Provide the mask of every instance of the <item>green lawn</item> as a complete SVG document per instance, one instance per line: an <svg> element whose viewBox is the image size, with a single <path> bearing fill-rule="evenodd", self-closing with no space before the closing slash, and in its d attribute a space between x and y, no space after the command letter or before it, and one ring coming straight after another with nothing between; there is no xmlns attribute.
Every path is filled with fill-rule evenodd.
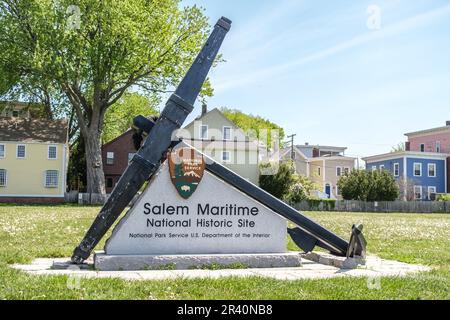
<svg viewBox="0 0 450 320"><path fill-rule="evenodd" d="M0 299L450 299L450 215L430 214L385 214L312 212L307 215L347 239L352 223L360 222L364 223L369 252L384 258L433 266L433 271L403 278L393 277L381 278L381 290L368 289L368 278L338 278L323 280L282 281L264 278L236 278L152 281L127 281L116 279L82 279L80 289L70 289L66 276L49 277L45 276L30 276L23 272L12 269L7 265L13 263L26 263L37 257L69 257L100 208L96 207L58 206L14 206L0 205ZM298 249L289 241L288 247L292 250Z"/></svg>

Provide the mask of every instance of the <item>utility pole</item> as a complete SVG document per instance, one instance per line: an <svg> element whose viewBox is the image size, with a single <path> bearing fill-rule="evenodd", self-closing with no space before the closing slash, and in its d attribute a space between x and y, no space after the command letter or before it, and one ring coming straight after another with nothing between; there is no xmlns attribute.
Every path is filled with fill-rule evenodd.
<svg viewBox="0 0 450 320"><path fill-rule="evenodd" d="M290 141L291 145L291 156L290 154L291 160L294 160L294 138L296 135L297 134L293 134L286 137L288 138L292 141Z"/></svg>

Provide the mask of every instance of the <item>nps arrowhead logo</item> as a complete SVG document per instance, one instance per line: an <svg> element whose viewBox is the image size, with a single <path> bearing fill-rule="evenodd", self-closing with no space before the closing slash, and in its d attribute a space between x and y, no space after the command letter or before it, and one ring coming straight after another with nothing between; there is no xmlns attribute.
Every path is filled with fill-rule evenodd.
<svg viewBox="0 0 450 320"><path fill-rule="evenodd" d="M195 150L194 149L185 147L174 150L170 152L168 157L169 163L169 171L172 182L180 195L185 199L189 198L195 191L204 174L205 165L205 161L202 155Z"/></svg>

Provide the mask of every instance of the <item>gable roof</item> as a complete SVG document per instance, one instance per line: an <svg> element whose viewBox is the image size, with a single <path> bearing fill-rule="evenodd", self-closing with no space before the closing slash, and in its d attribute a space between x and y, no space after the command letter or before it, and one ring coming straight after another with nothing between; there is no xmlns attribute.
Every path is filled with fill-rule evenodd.
<svg viewBox="0 0 450 320"><path fill-rule="evenodd" d="M226 117L218 108L215 108L205 113L198 116L192 121L183 128L187 128L193 125L195 121L197 121L207 116L212 114L216 114L223 118L223 120L235 128L239 129L243 130L242 129L238 127L235 123Z"/></svg>
<svg viewBox="0 0 450 320"><path fill-rule="evenodd" d="M318 145L313 145L307 144L309 145L304 144L306 145L296 145L297 148L314 148L318 149L322 151L330 151L343 152L348 149L347 148L347 147L332 146Z"/></svg>
<svg viewBox="0 0 450 320"><path fill-rule="evenodd" d="M132 135L134 133L133 130L134 129L128 129L128 130L111 140L103 144L102 147L103 148L112 144L126 137L127 137L128 140L129 138L128 136ZM130 142L131 144L131 139Z"/></svg>
<svg viewBox="0 0 450 320"><path fill-rule="evenodd" d="M68 123L66 119L58 120L35 119L13 118L0 117L0 141L32 142L53 143L66 143L68 140Z"/></svg>
<svg viewBox="0 0 450 320"><path fill-rule="evenodd" d="M441 132L446 132L450 131L450 125L448 125L444 126L435 128L427 129L413 132L405 133L404 135L408 137L417 136L434 133Z"/></svg>
<svg viewBox="0 0 450 320"><path fill-rule="evenodd" d="M200 120L208 116L215 115L216 115L223 119L226 124L233 128L234 131L238 133L240 137L245 137L246 140L249 136L246 132L223 114L218 108L215 108L197 117L183 128L183 129L187 129L193 126L195 122ZM257 141L257 142L261 142L257 140L259 139L254 139L253 142ZM247 140L244 142L251 142L253 141L247 141ZM204 123L207 124L207 122Z"/></svg>
<svg viewBox="0 0 450 320"><path fill-rule="evenodd" d="M299 154L301 158L306 159L308 159L304 153L295 146L293 148L295 153ZM287 148L282 149L281 154L282 157L291 152L291 147L287 147Z"/></svg>

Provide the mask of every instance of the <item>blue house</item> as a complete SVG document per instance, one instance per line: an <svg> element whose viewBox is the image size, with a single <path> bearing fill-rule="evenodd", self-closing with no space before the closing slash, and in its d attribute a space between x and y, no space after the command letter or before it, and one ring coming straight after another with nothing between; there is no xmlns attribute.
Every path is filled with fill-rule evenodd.
<svg viewBox="0 0 450 320"><path fill-rule="evenodd" d="M399 183L401 189L405 193L401 196L405 199L426 200L433 200L436 194L443 193L447 193L447 159L450 155L441 153L416 152L412 151L402 151L398 152L372 156L363 158L366 163L366 170L386 170L392 173Z"/></svg>

